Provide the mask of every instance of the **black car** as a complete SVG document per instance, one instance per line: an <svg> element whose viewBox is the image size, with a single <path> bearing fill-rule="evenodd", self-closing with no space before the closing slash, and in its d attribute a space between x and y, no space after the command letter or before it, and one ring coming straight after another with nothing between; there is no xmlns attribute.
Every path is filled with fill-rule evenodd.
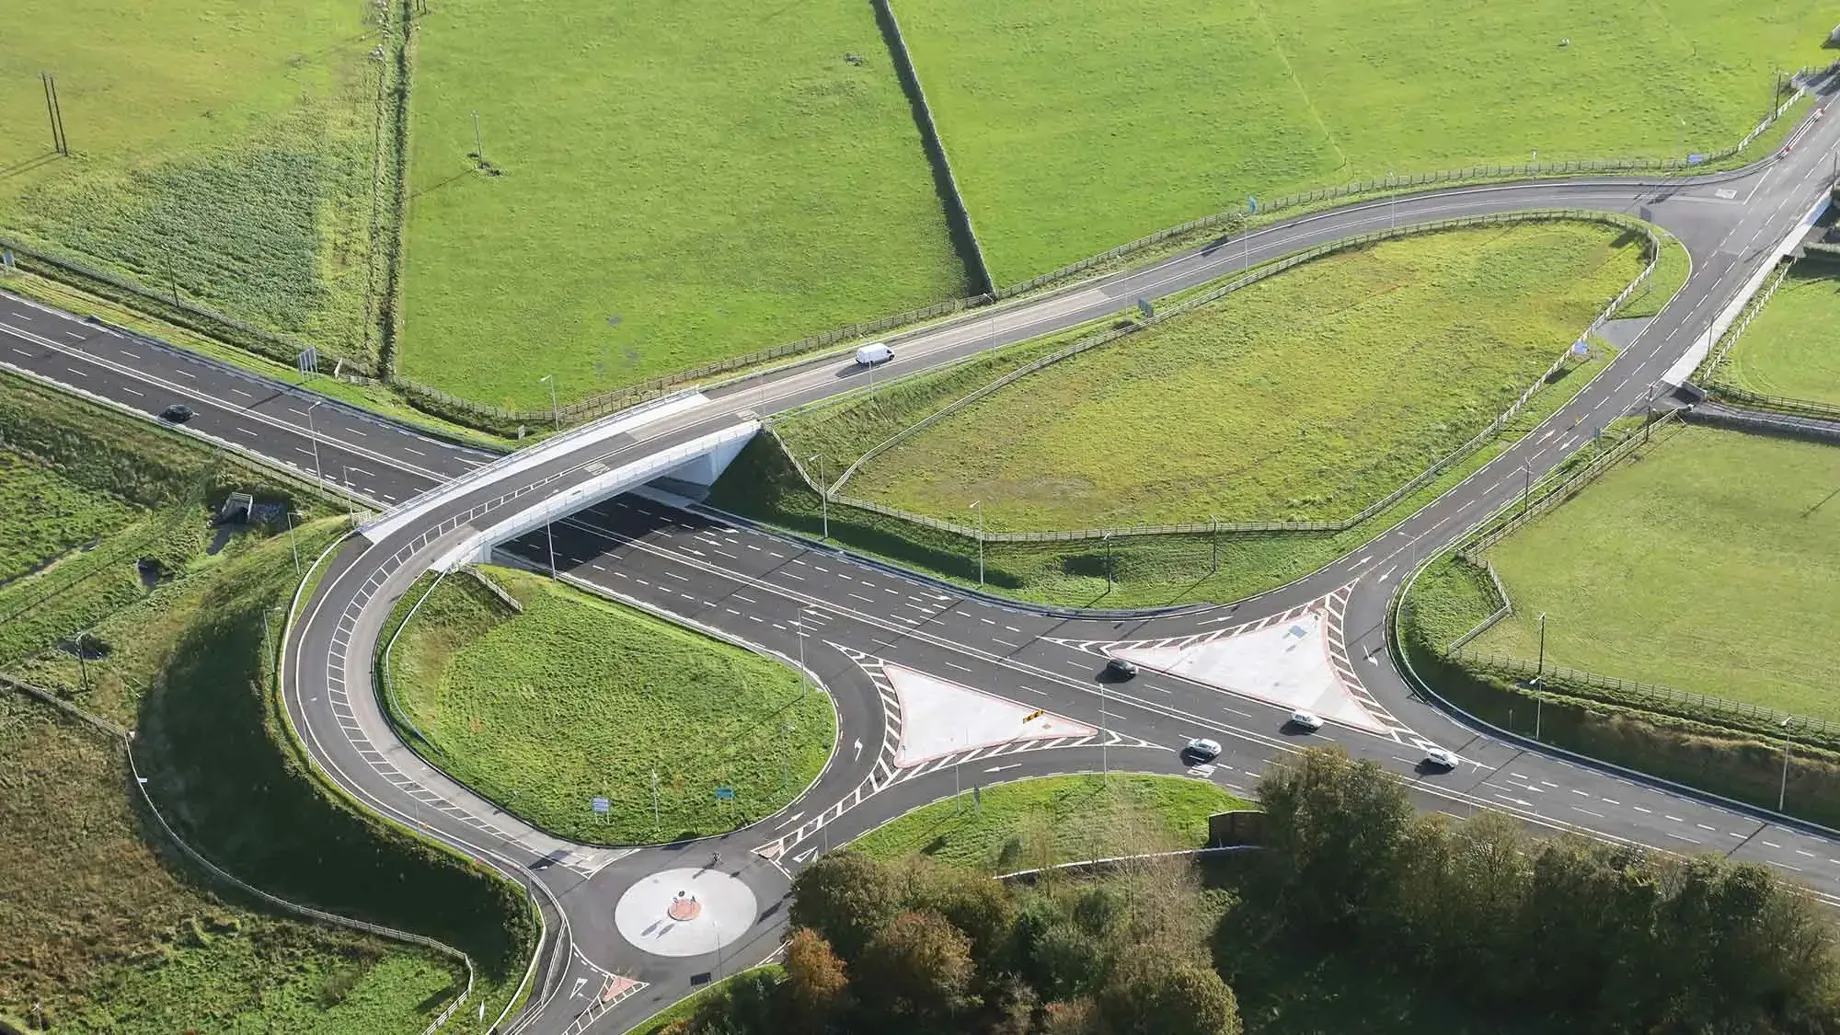
<svg viewBox="0 0 1840 1035"><path fill-rule="evenodd" d="M1115 680L1125 680L1135 677L1138 673L1138 665L1128 660L1115 657L1108 659L1103 673L1108 677Z"/></svg>
<svg viewBox="0 0 1840 1035"><path fill-rule="evenodd" d="M176 403L168 406L159 415L161 419L173 423L185 423L193 417L193 411L188 405Z"/></svg>

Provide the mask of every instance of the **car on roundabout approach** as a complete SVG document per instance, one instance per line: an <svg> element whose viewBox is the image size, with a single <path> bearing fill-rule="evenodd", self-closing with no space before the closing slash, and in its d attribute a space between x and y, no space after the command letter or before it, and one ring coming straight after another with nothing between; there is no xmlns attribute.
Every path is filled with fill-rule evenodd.
<svg viewBox="0 0 1840 1035"><path fill-rule="evenodd" d="M1211 762L1218 758L1223 748L1217 741L1207 738L1196 738L1189 740L1180 753L1184 760L1193 763L1206 763Z"/></svg>
<svg viewBox="0 0 1840 1035"><path fill-rule="evenodd" d="M1114 657L1107 660L1104 670L1104 676L1114 680L1127 680L1135 677L1139 670L1136 664L1126 659Z"/></svg>
<svg viewBox="0 0 1840 1035"><path fill-rule="evenodd" d="M1308 732L1314 732L1320 729L1324 724L1324 720L1313 712L1303 709L1299 709L1291 713L1287 721L1288 726Z"/></svg>
<svg viewBox="0 0 1840 1035"><path fill-rule="evenodd" d="M1441 747L1430 747L1425 750L1423 762L1426 767L1445 771L1454 770L1460 765L1460 758L1453 752Z"/></svg>

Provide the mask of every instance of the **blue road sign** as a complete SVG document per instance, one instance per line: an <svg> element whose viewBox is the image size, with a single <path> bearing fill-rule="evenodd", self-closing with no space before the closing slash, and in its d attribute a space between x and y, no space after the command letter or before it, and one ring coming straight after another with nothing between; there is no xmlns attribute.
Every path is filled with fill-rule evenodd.
<svg viewBox="0 0 1840 1035"><path fill-rule="evenodd" d="M595 813L604 814L610 812L610 802L608 798L602 797L595 797L591 799L591 808Z"/></svg>
<svg viewBox="0 0 1840 1035"><path fill-rule="evenodd" d="M1690 165L1696 165L1704 163L1708 159L1708 155L1701 153L1696 153L1687 155L1687 163Z"/></svg>
<svg viewBox="0 0 1840 1035"><path fill-rule="evenodd" d="M736 793L733 788L724 786L717 788L714 793L717 800L732 800L736 797Z"/></svg>

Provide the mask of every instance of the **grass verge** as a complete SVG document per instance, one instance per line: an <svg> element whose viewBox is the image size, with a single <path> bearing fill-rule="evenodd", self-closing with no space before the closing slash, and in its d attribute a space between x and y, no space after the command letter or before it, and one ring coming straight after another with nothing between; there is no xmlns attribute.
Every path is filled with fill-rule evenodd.
<svg viewBox="0 0 1840 1035"><path fill-rule="evenodd" d="M1378 537L1498 457L1514 441L1563 407L1614 358L1612 350L1600 344L1590 358L1535 395L1498 438L1368 521L1335 535L1292 534L1159 536L1114 539L1109 543L989 543L985 551L985 589L1016 599L1053 606L1136 607L1238 599L1293 580ZM823 527L820 498L797 477L784 452L770 437L760 436L750 443L713 488L710 503L733 513L806 536L819 537ZM833 541L854 551L881 558L960 585L978 584L977 542L886 516L838 505L830 508L829 532Z"/></svg>
<svg viewBox="0 0 1840 1035"><path fill-rule="evenodd" d="M1210 521L1338 520L1358 512L1476 435L1525 391L1646 263L1639 237L1593 223L1556 222L1431 233L1327 256L1134 335L1041 369L906 438L859 469L845 490L851 496L963 524L966 505L979 499L991 531L1035 531Z"/></svg>
<svg viewBox="0 0 1840 1035"><path fill-rule="evenodd" d="M1688 426L1609 472L1562 508L1501 541L1487 552L1515 604L1516 612L1472 644L1478 652L1533 658L1539 646L1538 614L1547 614L1545 658L1552 664L1758 704L1797 714L1840 720L1840 701L1832 693L1832 672L1840 659L1840 612L1831 605L1840 570L1830 546L1840 535L1840 451L1817 444Z"/></svg>
<svg viewBox="0 0 1840 1035"><path fill-rule="evenodd" d="M944 863L995 873L1116 854L1203 847L1207 842L1207 816L1218 812L1255 807L1206 780L1115 772L1108 778L1093 774L1036 778L996 784L920 807L882 825L854 841L851 847L882 859L922 854Z"/></svg>
<svg viewBox="0 0 1840 1035"><path fill-rule="evenodd" d="M1358 180L1482 164L1620 157L1677 157L1731 146L1769 111L1778 69L1827 64L1828 12L1812 0L1742 9L1712 0L1674 0L1610 11L1584 0L1556 0L1455 11L1402 2L1363 6L1332 0L1222 7L1193 0L1161 0L1128 8L1029 1L1000 5L964 0L897 0L900 22L997 282L1013 283L1157 229L1243 202Z"/></svg>
<svg viewBox="0 0 1840 1035"><path fill-rule="evenodd" d="M1840 406L1840 349L1834 348L1833 329L1840 318L1840 266L1830 261L1804 260L1793 267L1783 283L1734 344L1717 373L1718 377L1748 392Z"/></svg>
<svg viewBox="0 0 1840 1035"><path fill-rule="evenodd" d="M118 742L29 698L0 690L0 781L9 789L0 799L0 863L9 890L0 914L10 935L0 947L0 1020L58 1032L169 1033L179 1031L285 1030L311 1033L418 1031L465 983L457 961L366 935L264 914L217 889L197 882L129 799L130 781Z"/></svg>
<svg viewBox="0 0 1840 1035"><path fill-rule="evenodd" d="M732 0L691 8L655 3L517 9L481 0L456 0L420 24L411 107L413 150L403 286L402 374L481 402L541 409L549 404L548 373L565 400L771 346L846 324L969 294L966 269L954 252L916 128L868 4L774 10ZM480 170L472 114L476 110L488 171ZM518 363L505 362L508 342L517 342Z"/></svg>
<svg viewBox="0 0 1840 1035"><path fill-rule="evenodd" d="M447 772L545 829L588 843L652 843L724 831L775 811L803 791L825 765L835 739L835 714L826 696L781 663L524 572L494 567L486 570L523 605L516 615L469 575L444 578L406 625L390 659L394 700L421 734L422 750ZM404 596L397 620L421 597L425 583ZM590 811L595 796L609 799L606 814ZM717 787L733 788L732 802L713 798Z"/></svg>

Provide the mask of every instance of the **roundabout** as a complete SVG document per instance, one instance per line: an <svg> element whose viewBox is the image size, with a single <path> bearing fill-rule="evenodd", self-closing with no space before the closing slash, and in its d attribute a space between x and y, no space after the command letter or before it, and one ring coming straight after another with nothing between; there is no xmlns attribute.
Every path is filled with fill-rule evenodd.
<svg viewBox="0 0 1840 1035"><path fill-rule="evenodd" d="M228 440L235 426L255 428L237 447L279 461L311 450L327 471L349 462L380 471L398 505L366 495L383 514L320 558L288 618L283 665L283 704L313 767L364 808L479 861L527 888L543 919L543 941L524 980L529 1004L499 1029L540 1035L622 1030L715 977L768 959L780 945L791 877L813 858L918 805L1016 777L1117 768L1194 775L1243 793L1261 768L1320 736L1411 780L1413 802L1426 811L1503 810L1533 825L1673 851L1718 850L1784 867L1824 897L1840 896L1840 849L1819 832L1551 754L1470 724L1432 704L1395 664L1384 632L1394 593L1421 561L1520 493L1524 474L1541 475L1665 381L1825 195L1839 127L1826 120L1786 157L1712 181L1599 179L1458 188L1316 212L1245 235L1242 248L1206 248L1058 292L971 313L903 337L892 375L915 372L1204 284L1233 271L1386 225L1562 205L1636 215L1670 229L1696 262L1689 282L1601 374L1547 421L1551 439L1532 434L1371 543L1293 583L1237 603L1161 613L1087 613L1022 606L754 527L685 499L628 490L701 463L712 437L746 432L763 417L855 387L836 362L818 359L617 417L487 465L333 404L315 420L255 420L227 393L249 377L154 351L128 363L107 334L46 352L44 377L84 364L90 393L127 404L180 363L193 372L191 433ZM641 849L582 845L535 828L430 764L399 739L381 705L372 662L392 606L426 570L483 552L563 576L587 589L801 664L829 691L837 707L837 750L813 783L776 813L704 840ZM1189 768L1175 749L1201 735L1223 743L1216 763ZM1462 764L1434 778L1414 768L1426 744L1454 750ZM1284 731L1284 717L1305 703L1331 721L1318 735ZM1135 657L1143 673L1122 684L1100 681L1107 656Z"/></svg>
<svg viewBox="0 0 1840 1035"><path fill-rule="evenodd" d="M643 952L666 957L691 957L716 952L738 941L756 921L758 905L754 892L744 881L712 868L675 868L654 873L633 884L620 898L614 909L614 922L625 941Z"/></svg>

